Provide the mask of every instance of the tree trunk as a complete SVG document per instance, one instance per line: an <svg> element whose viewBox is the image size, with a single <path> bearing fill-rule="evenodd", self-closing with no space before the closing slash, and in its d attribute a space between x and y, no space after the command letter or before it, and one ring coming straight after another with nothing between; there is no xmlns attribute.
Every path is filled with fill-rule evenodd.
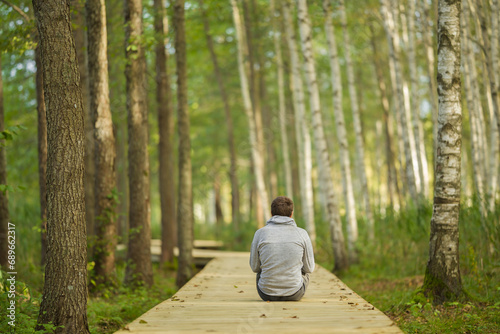
<svg viewBox="0 0 500 334"><path fill-rule="evenodd" d="M461 56L460 41L460 0L439 0L438 24L438 91L439 101L437 163L433 214L431 222L430 247L429 257L423 287L424 293L432 298L434 303L438 304L457 298L463 294L459 265L459 219L461 180L461 141L462 123L460 61Z"/></svg>
<svg viewBox="0 0 500 334"><path fill-rule="evenodd" d="M227 130L228 132L228 144L230 155L230 170L229 175L231 180L232 202L232 222L234 231L236 235L239 235L240 212L239 183L237 175L237 160L234 137L234 130L233 121L229 104L229 101L217 57L210 32L208 17L204 8L203 0L200 0L200 7L201 7L205 33L209 50L214 68L214 71L223 103L225 113Z"/></svg>
<svg viewBox="0 0 500 334"><path fill-rule="evenodd" d="M73 33L80 74L80 86L82 90L82 94L84 110L85 136L85 180L84 184L85 190L85 208L86 214L87 236L95 236L95 219L96 215L95 210L96 206L95 199L95 152L94 129L92 112L89 103L89 82L88 78L89 70L87 64L86 28L84 1L76 0L71 0L71 9L73 28ZM94 249L90 249L89 252L92 253Z"/></svg>
<svg viewBox="0 0 500 334"><path fill-rule="evenodd" d="M406 173L406 181L411 197L415 203L418 203L418 197L416 177L414 170L408 125L406 114L403 87L404 85L399 56L399 39L396 32L394 18L389 6L388 0L381 0L381 10L388 41L390 58L391 78L395 102L396 102L398 127L400 136L399 140L403 141L403 147L399 147L404 151L406 165L405 169Z"/></svg>
<svg viewBox="0 0 500 334"><path fill-rule="evenodd" d="M270 204L268 200L268 195L264 180L263 158L259 149L258 145L256 125L252 110L253 110L248 83L244 55L244 33L242 28L242 24L236 0L231 0L231 2L238 46L238 66L240 78L241 89L243 97L245 112L248 120L250 141L257 191L259 202L262 208L267 208ZM260 221L265 220L266 214L263 209L258 220Z"/></svg>
<svg viewBox="0 0 500 334"><path fill-rule="evenodd" d="M306 110L301 67L296 41L295 30L290 11L290 2L286 1L283 7L283 11L285 23L285 33L290 56L290 69L289 73L290 77L295 117L294 116L295 125L296 143L297 147L299 180L303 217L305 224L313 245L315 247L316 237L312 175L312 163L311 142L309 126L309 121L306 116Z"/></svg>
<svg viewBox="0 0 500 334"><path fill-rule="evenodd" d="M302 49L305 61L305 70L310 99L311 110L313 121L313 129L318 162L320 189L324 195L325 201L324 208L329 222L334 256L335 262L334 271L346 270L349 264L345 249L345 245L340 216L336 198L333 187L329 155L323 127L318 85L312 49L312 36L311 25L308 13L307 5L305 0L298 0L298 15Z"/></svg>
<svg viewBox="0 0 500 334"><path fill-rule="evenodd" d="M125 70L127 93L128 133L129 191L129 240L127 257L128 261L125 278L125 284L151 286L153 282L150 243L151 236L150 223L150 199L148 137L148 120L146 78L146 63L143 45L141 38L143 33L142 22L142 2L138 0L125 0L125 31L127 64Z"/></svg>
<svg viewBox="0 0 500 334"><path fill-rule="evenodd" d="M356 211L352 181L350 163L349 149L342 105L342 93L341 74L334 31L334 27L332 21L330 0L323 0L323 7L326 19L325 22L325 28L329 51L331 74L333 105L337 137L339 144L340 163L342 176L342 184L346 209L346 213L348 238L348 247L349 257L351 262L356 262L357 258L355 246L358 236L358 229L356 215ZM348 48L346 43L346 63L349 63ZM343 2L340 2L341 13L343 13ZM357 115L359 120L359 110L356 110ZM361 135L361 133L356 133L356 136ZM353 75L351 67L350 75ZM348 83L354 85L354 81ZM354 78L349 77L349 80Z"/></svg>
<svg viewBox="0 0 500 334"><path fill-rule="evenodd" d="M351 43L347 28L347 22L345 6L343 0L340 0L340 6L341 22L343 33L346 64L349 89L355 134L356 151L357 161L357 171L358 171L361 183L361 189L363 196L366 219L368 227L368 233L370 240L374 240L374 223L372 209L370 203L368 182L366 173L365 160L365 152L359 107L352 61L351 56Z"/></svg>
<svg viewBox="0 0 500 334"><path fill-rule="evenodd" d="M427 63L427 69L429 80L429 90L430 94L429 96L431 108L433 135L433 172L435 169L435 162L436 158L435 154L437 151L437 121L438 109L437 86L435 72L435 55L431 30L429 25L430 19L430 9L427 1L416 1L420 6L418 8L421 14L421 20L422 32L425 46Z"/></svg>
<svg viewBox="0 0 500 334"><path fill-rule="evenodd" d="M192 186L192 172L190 150L191 152L190 133L190 121L188 112L187 93L186 43L185 34L184 7L184 0L176 0L174 4L175 49L176 51L177 81L178 122L179 144L179 181L178 204L178 240L179 254L177 280L177 286L182 287L192 276L192 269L193 261L192 257L193 241L193 209Z"/></svg>
<svg viewBox="0 0 500 334"><path fill-rule="evenodd" d="M415 36L415 17L416 13L415 6L415 0L408 0L408 18L407 22L408 26L408 54L410 71L411 93L411 102L413 133L414 135L418 166L419 176L422 184L421 191L425 198L429 193L429 179L428 166L425 148L425 137L422 123L420 115L420 103L418 79L417 57L415 49L416 45Z"/></svg>
<svg viewBox="0 0 500 334"><path fill-rule="evenodd" d="M7 272L8 260L8 225L9 221L8 198L7 190L3 191L0 191L0 267ZM6 151L5 139L0 142L0 185L7 185L7 176ZM5 131L4 118L3 89L2 71L1 60L0 61L0 132Z"/></svg>
<svg viewBox="0 0 500 334"><path fill-rule="evenodd" d="M174 260L174 248L177 243L177 223L175 203L175 177L173 143L174 125L172 95L168 70L168 53L166 49L168 28L167 14L162 0L154 0L155 16L156 48L155 46L156 60L156 97L158 112L159 142L159 181L161 208L161 224L162 230L161 241L161 252L160 263L171 262Z"/></svg>
<svg viewBox="0 0 500 334"><path fill-rule="evenodd" d="M283 160L285 179L285 190L286 196L293 198L293 189L291 165L287 129L286 106L285 98L284 75L284 70L281 47L281 32L280 32L275 13L279 13L279 9L276 9L274 0L271 0L271 19L273 23L273 28L274 32L273 36L274 40L274 47L276 56L276 60L278 84L279 108L279 117L281 141L281 148L283 156Z"/></svg>
<svg viewBox="0 0 500 334"><path fill-rule="evenodd" d="M38 161L39 183L41 230L41 266L45 265L46 261L47 241L47 213L46 184L47 154L47 129L46 112L43 87L43 72L41 54L41 49L39 45L35 48L36 78L36 88L37 110L37 128Z"/></svg>
<svg viewBox="0 0 500 334"><path fill-rule="evenodd" d="M56 327L55 333L89 333L87 318L87 255L84 190L84 155L85 151L84 112L77 59L71 27L69 2L62 3L50 0L41 1L35 0L33 4L39 35L42 60L44 93L47 113L47 137L48 149L47 172L47 260L42 301L40 307L36 330L40 330L49 322Z"/></svg>
<svg viewBox="0 0 500 334"><path fill-rule="evenodd" d="M96 238L94 247L95 275L96 288L99 288L99 284L116 285L115 263L117 203L116 184L116 171L115 167L116 157L116 148L109 97L109 84L107 50L106 8L104 0L87 0L86 7L86 14L88 30L87 34L88 42L88 55L90 106L93 121L95 146L94 150L95 168L95 232Z"/></svg>
<svg viewBox="0 0 500 334"><path fill-rule="evenodd" d="M489 205L489 209L492 213L495 209L495 205L498 188L498 182L500 179L499 171L500 129L500 122L499 115L495 114L493 109L493 112L490 117L491 121L490 132L490 162L489 173L491 180L488 187ZM500 96L500 62L499 51L500 35L499 14L500 8L498 0L491 0L491 31L491 56L493 61L492 66L495 77L496 91L497 100ZM495 128L495 124L499 124L499 126ZM491 95L493 99L493 91Z"/></svg>

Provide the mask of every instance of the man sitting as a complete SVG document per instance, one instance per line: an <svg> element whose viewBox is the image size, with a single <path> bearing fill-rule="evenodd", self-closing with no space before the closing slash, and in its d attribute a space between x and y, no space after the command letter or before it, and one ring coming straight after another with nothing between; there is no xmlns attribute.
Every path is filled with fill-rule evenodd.
<svg viewBox="0 0 500 334"><path fill-rule="evenodd" d="M313 272L315 265L312 244L308 234L304 229L298 227L292 217L293 213L293 202L289 197L279 196L272 201L271 208L272 218L267 221L266 226L256 231L251 247L250 264L253 272L257 273L257 290L261 298L265 301L297 301L302 298L309 283L309 273Z"/></svg>

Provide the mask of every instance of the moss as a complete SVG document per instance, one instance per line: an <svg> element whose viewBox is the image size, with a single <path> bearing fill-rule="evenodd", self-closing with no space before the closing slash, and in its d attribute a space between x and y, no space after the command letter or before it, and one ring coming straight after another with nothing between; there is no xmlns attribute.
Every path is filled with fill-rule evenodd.
<svg viewBox="0 0 500 334"><path fill-rule="evenodd" d="M456 301L461 300L459 301L467 300L469 296L461 286L457 291L453 291L442 279L432 274L427 267L425 275L424 283L422 287L417 294L427 299L435 305L443 304L445 302Z"/></svg>

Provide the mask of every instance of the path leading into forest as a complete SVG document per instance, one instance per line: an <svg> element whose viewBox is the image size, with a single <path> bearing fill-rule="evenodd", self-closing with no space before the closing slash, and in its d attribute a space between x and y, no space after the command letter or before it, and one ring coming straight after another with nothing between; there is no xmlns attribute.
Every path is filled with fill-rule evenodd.
<svg viewBox="0 0 500 334"><path fill-rule="evenodd" d="M264 302L258 296L255 285L255 275L249 268L249 253L239 252L225 252L219 251L214 259L172 297L156 306L116 333L122 334L139 333L155 334L166 333L347 333L369 334L374 333L403 333L400 329L384 314L359 296L329 271L319 266L312 275L309 287L301 302Z"/></svg>

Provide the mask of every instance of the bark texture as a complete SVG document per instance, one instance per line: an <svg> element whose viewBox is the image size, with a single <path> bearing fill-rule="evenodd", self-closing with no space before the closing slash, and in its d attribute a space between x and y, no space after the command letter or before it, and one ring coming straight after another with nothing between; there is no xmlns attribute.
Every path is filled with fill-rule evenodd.
<svg viewBox="0 0 500 334"><path fill-rule="evenodd" d="M320 189L323 194L324 200L324 210L330 226L334 258L335 262L334 267L334 271L345 270L349 265L347 255L345 249L345 245L338 205L333 187L333 182L331 172L330 160L323 125L318 85L312 49L312 37L311 24L308 13L307 4L305 0L298 0L298 16L300 31L302 50L305 61L305 71L310 98L311 112L312 113L314 138L318 163Z"/></svg>
<svg viewBox="0 0 500 334"><path fill-rule="evenodd" d="M461 0L439 0L438 6L438 89L439 103L438 126L438 139L435 188L433 214L431 222L430 249L423 290L429 296L433 297L433 302L439 304L463 295L459 264L459 220L461 177L461 138L462 126L461 93L460 62L461 60L460 25Z"/></svg>
<svg viewBox="0 0 500 334"><path fill-rule="evenodd" d="M200 0L200 5L202 12L205 34L210 53L215 75L224 107L228 137L228 144L230 156L230 168L229 175L231 180L232 210L232 224L236 235L239 235L240 211L239 181L237 174L237 159L234 136L234 126L228 97L222 74L213 43L212 35L210 34L210 30L208 16L204 8L203 0Z"/></svg>
<svg viewBox="0 0 500 334"><path fill-rule="evenodd" d="M174 261L174 248L177 244L177 222L175 202L175 177L173 143L174 127L172 95L168 70L168 53L166 48L168 28L167 14L162 0L154 0L155 16L155 32L157 37L155 49L156 57L156 97L158 112L159 140L159 181L161 208L161 224L162 228L161 247L161 263L170 262Z"/></svg>
<svg viewBox="0 0 500 334"><path fill-rule="evenodd" d="M142 2L138 0L125 0L125 20L126 54L127 62L125 70L127 95L128 130L129 192L129 237L127 257L128 261L125 279L125 284L151 286L153 282L150 245L151 234L150 225L150 199L148 139L148 119L146 81L146 64L143 45L141 40L143 31L142 24Z"/></svg>
<svg viewBox="0 0 500 334"><path fill-rule="evenodd" d="M8 199L8 195L7 191L4 192L0 191L0 267L7 272L8 258L8 224L9 220ZM7 185L7 175L6 152L6 145L5 140L0 140L0 185ZM0 62L0 132L5 131L4 116L3 87L1 59Z"/></svg>
<svg viewBox="0 0 500 334"><path fill-rule="evenodd" d="M245 44L244 43L245 39L240 15L236 0L231 0L231 4L233 12L233 18L235 26L238 46L238 65L242 95L243 95L244 107L248 122L252 159L254 167L255 179L259 202L262 208L267 208L269 205L268 195L264 180L264 173L262 152L259 148L257 136L256 122L254 116L252 103L246 71L247 65L244 55ZM267 215L267 209L265 213L264 210L257 219L259 221L263 221Z"/></svg>
<svg viewBox="0 0 500 334"><path fill-rule="evenodd" d="M94 224L96 237L94 246L95 272L95 280L97 284L116 285L115 268L116 226L117 213L116 174L115 162L116 158L116 147L109 97L109 84L107 50L106 8L104 0L87 0L86 9L88 49L89 87L89 104L92 116L94 130L95 194L95 220Z"/></svg>
<svg viewBox="0 0 500 334"><path fill-rule="evenodd" d="M178 238L179 256L178 260L177 285L180 287L186 283L193 275L192 269L193 263L192 255L193 243L193 227L194 223L193 218L192 179L190 132L190 122L188 110L187 95L187 77L186 54L185 24L184 13L184 0L176 0L174 4L175 47L176 53L177 77L178 126L179 140L179 181L178 204Z"/></svg>
<svg viewBox="0 0 500 334"><path fill-rule="evenodd" d="M290 2L286 1L283 7L283 12L285 23L285 33L289 52L290 62L290 70L289 72L294 110L295 131L297 148L299 183L301 197L302 211L302 215L306 225L306 229L311 239L313 246L315 246L316 238L312 176L312 163L311 140L309 126L309 121L306 115L306 109L301 67L296 40L295 30L291 15Z"/></svg>
<svg viewBox="0 0 500 334"><path fill-rule="evenodd" d="M44 93L47 113L47 137L48 149L47 172L47 260L43 293L36 330L43 329L43 324L51 323L57 327L54 333L89 333L87 321L87 256L84 187L84 155L85 151L84 112L76 52L71 29L69 1L61 2L49 0L43 1L34 0L33 4L39 34L42 60Z"/></svg>
<svg viewBox="0 0 500 334"><path fill-rule="evenodd" d="M347 228L348 236L348 246L349 257L351 262L356 262L357 260L355 245L358 237L358 229L356 215L356 210L352 180L351 171L351 167L346 127L344 117L342 103L342 93L341 74L333 23L332 21L330 0L323 0L323 6L325 17L325 28L329 51L331 74L333 106L335 118L336 131L338 139L343 191L346 209ZM341 10L341 14L343 11L343 2L340 2ZM346 48L345 57L348 58ZM357 110L358 118L360 112ZM351 67L351 75L353 75Z"/></svg>

